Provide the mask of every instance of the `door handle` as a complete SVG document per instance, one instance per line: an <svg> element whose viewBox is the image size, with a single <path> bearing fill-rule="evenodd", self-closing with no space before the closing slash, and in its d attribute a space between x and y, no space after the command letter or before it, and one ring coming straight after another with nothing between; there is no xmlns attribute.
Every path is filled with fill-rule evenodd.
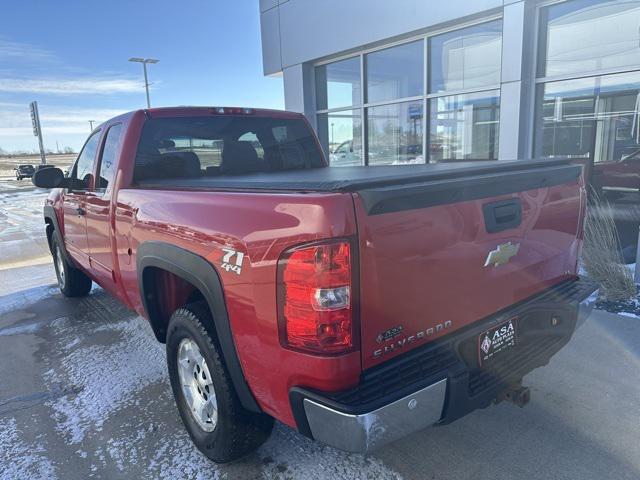
<svg viewBox="0 0 640 480"><path fill-rule="evenodd" d="M77 209L76 207L76 212L78 216L83 216L87 213L86 212L82 207L78 207Z"/></svg>

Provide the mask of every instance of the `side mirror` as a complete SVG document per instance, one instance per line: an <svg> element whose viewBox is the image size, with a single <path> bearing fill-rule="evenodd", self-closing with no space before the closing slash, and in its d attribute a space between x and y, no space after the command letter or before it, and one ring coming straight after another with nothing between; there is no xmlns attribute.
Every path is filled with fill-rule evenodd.
<svg viewBox="0 0 640 480"><path fill-rule="evenodd" d="M44 168L36 171L32 178L32 183L36 186L42 188L63 188L68 186L70 182L64 175L61 169L57 168Z"/></svg>

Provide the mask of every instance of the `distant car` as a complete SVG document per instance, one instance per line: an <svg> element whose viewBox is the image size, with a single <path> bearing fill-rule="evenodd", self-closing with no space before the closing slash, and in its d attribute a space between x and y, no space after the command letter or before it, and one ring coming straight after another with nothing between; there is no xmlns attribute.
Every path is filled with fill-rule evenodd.
<svg viewBox="0 0 640 480"><path fill-rule="evenodd" d="M592 182L596 187L619 188L640 190L640 147L623 156L620 160L595 163L593 169L593 173Z"/></svg>
<svg viewBox="0 0 640 480"><path fill-rule="evenodd" d="M55 165L51 164L40 164L35 167L35 171L39 171L43 169L50 168L55 168Z"/></svg>
<svg viewBox="0 0 640 480"><path fill-rule="evenodd" d="M357 150L354 153L353 143L352 139L343 142L329 154L331 166L352 166L361 164L361 156Z"/></svg>
<svg viewBox="0 0 640 480"><path fill-rule="evenodd" d="M24 164L17 167L16 168L16 178L17 180L21 180L24 178L32 178L35 172L35 169L33 165L28 164Z"/></svg>

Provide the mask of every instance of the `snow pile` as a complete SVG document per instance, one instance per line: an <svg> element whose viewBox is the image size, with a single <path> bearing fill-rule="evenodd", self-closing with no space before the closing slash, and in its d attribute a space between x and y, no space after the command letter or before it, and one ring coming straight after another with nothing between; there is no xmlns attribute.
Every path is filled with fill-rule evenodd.
<svg viewBox="0 0 640 480"><path fill-rule="evenodd" d="M53 465L43 454L45 452L43 448L36 445L28 445L21 440L19 434L15 419L11 418L0 419L0 480L29 479L35 480L40 479L44 479L51 480L57 478Z"/></svg>

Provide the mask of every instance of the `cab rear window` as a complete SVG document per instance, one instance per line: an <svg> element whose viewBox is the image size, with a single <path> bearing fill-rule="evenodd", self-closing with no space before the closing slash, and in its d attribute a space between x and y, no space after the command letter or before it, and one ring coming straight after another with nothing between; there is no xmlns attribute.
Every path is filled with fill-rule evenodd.
<svg viewBox="0 0 640 480"><path fill-rule="evenodd" d="M265 117L223 115L207 117L185 117L149 119L145 122L136 155L134 170L134 182L161 179L192 178L247 174L324 167L324 161L311 130L303 119L284 119Z"/></svg>

